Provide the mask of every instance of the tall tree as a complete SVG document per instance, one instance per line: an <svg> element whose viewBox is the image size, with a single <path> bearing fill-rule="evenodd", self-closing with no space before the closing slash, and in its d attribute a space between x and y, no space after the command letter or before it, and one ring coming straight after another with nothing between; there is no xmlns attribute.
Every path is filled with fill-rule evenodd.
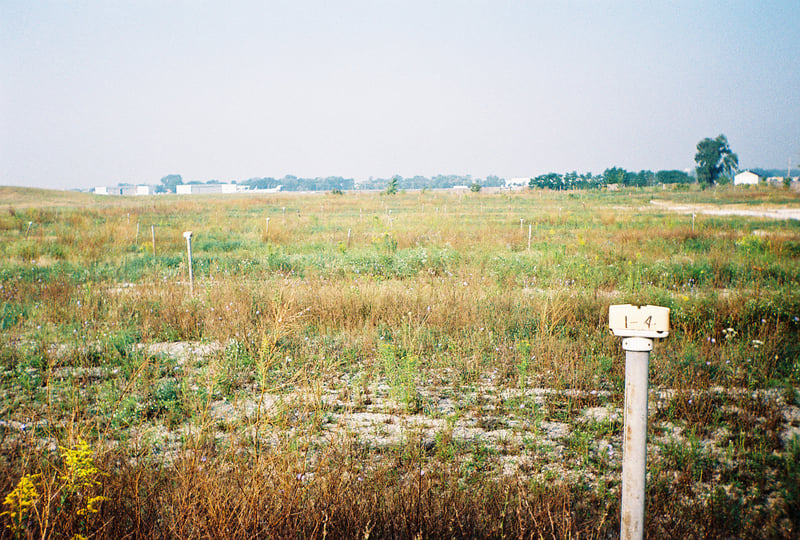
<svg viewBox="0 0 800 540"><path fill-rule="evenodd" d="M163 191L174 193L176 192L176 186L183 184L182 176L178 174L170 174L161 178L162 186L157 186Z"/></svg>
<svg viewBox="0 0 800 540"><path fill-rule="evenodd" d="M697 165L696 169L698 181L704 188L715 184L724 172L729 177L738 167L738 156L732 152L727 139L724 134L720 134L716 139L706 138L700 141L697 145L697 152L695 156L695 161Z"/></svg>

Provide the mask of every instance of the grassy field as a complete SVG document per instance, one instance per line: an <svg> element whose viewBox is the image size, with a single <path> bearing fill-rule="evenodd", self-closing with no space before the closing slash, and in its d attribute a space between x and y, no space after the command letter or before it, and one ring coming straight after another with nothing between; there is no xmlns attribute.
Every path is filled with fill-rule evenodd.
<svg viewBox="0 0 800 540"><path fill-rule="evenodd" d="M133 197L123 198L0 187L0 479L3 537L318 538L604 538L618 534L625 351L606 326L610 303L652 304L670 307L672 331L651 355L646 532L650 538L797 538L800 525L800 221L677 211L687 205L749 209L800 207L799 195L785 188L724 188L703 191L649 189L618 192L402 193L392 197L375 193ZM192 231L193 294L190 288L184 231Z"/></svg>

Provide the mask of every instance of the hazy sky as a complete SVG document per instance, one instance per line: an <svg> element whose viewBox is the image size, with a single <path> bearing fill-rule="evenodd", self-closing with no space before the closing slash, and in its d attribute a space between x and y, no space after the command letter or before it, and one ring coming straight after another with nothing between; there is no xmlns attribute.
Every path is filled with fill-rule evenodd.
<svg viewBox="0 0 800 540"><path fill-rule="evenodd" d="M743 167L783 167L800 162L800 1L470 1L466 0L262 1L51 1L1 0L0 19L0 184L58 188L82 188L123 182L156 184L166 174L181 174L185 181L231 181L266 176L340 176L356 178L448 174L512 177L571 171L599 173L613 165L632 170L690 169L698 140L726 134Z"/></svg>

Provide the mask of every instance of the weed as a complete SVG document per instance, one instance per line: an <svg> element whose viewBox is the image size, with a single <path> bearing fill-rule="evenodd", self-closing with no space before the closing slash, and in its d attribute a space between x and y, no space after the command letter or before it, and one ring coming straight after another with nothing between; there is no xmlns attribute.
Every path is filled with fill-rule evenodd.
<svg viewBox="0 0 800 540"><path fill-rule="evenodd" d="M379 349L383 361L384 371L392 391L393 397L400 402L407 413L414 414L420 411L423 405L422 397L418 389L418 385L420 381L419 358L415 355L398 348L391 344L382 344Z"/></svg>
<svg viewBox="0 0 800 540"><path fill-rule="evenodd" d="M40 496L36 486L39 475L24 474L20 479L16 486L4 499L3 506L9 508L0 514L9 516L10 523L6 525L16 536L24 530L26 521L33 517L31 514L34 510L34 506Z"/></svg>

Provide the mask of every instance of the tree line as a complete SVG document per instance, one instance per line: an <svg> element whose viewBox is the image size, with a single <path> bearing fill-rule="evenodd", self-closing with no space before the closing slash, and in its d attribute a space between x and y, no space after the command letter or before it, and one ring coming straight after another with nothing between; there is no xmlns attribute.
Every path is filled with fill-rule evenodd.
<svg viewBox="0 0 800 540"><path fill-rule="evenodd" d="M623 187L641 187L665 184L688 184L696 181L704 188L720 183L729 182L738 168L738 156L732 151L725 135L721 134L715 138L706 138L697 143L695 178L682 170L662 170L655 172L648 170L628 171L620 167L609 167L601 174L569 172L564 174L551 172L530 178L527 187L534 189L569 190L580 189L596 189L611 185ZM490 175L483 178L474 178L470 175L439 175L428 177L419 175L405 178L396 174L390 178L371 177L367 180L357 183L354 179L335 176L304 178L286 174L283 178L265 177L255 177L237 183L250 189L274 189L280 186L283 191L329 191L340 192L358 189L369 190L389 190L393 193L399 190L428 189L444 189L462 186L478 191L483 187L501 187L505 185L505 180L495 175ZM175 193L177 185L184 184L181 175L171 174L162 178L155 192ZM206 184L221 183L216 180L209 180ZM187 184L202 184L193 180Z"/></svg>
<svg viewBox="0 0 800 540"><path fill-rule="evenodd" d="M503 186L505 181L498 176L490 175L484 178L474 178L470 175L439 175L428 177L419 175L406 178L396 175L390 178L371 177L367 180L358 183L352 178L346 178L339 176L305 178L292 175L286 175L280 178L270 177L256 177L234 183L252 189L273 189L281 186L281 191L345 191L358 189L367 190L384 190L389 183L393 182L397 189L403 190L424 189L444 189L460 186L471 187L477 185L482 187ZM219 184L218 180L184 182L182 176L177 174L171 174L163 177L155 191L159 193L175 193L178 185L189 184Z"/></svg>
<svg viewBox="0 0 800 540"><path fill-rule="evenodd" d="M431 177L422 176L404 177L396 174L390 178L372 177L357 184L354 179L335 176L304 178L291 175L286 175L280 178L270 177L256 177L234 183L252 189L274 189L281 185L281 191L320 191L385 190L390 183L394 190L435 189L447 189L457 187L466 187L476 191L484 187L505 187L505 179L495 175L478 178L468 175L438 175ZM608 184L616 184L627 187L640 187L659 184L691 183L693 179L684 171L670 170L654 172L646 170L635 172L618 167L613 167L600 174L570 172L562 174L552 172L531 178L527 187L544 189L563 190L600 188ZM155 189L155 193L175 193L178 185L191 184L220 184L218 180L184 182L182 176L177 174L171 174L163 177Z"/></svg>
<svg viewBox="0 0 800 540"><path fill-rule="evenodd" d="M619 167L608 168L601 174L595 176L591 173L579 174L575 171L566 174L550 173L540 175L530 179L528 187L533 188L560 190L585 189L595 189L610 185L617 185L621 187L641 187L662 184L673 184L690 183L694 180L686 172L677 170L663 170L656 172L648 170L642 170L638 172L628 171Z"/></svg>
<svg viewBox="0 0 800 540"><path fill-rule="evenodd" d="M638 172L628 171L619 167L613 167L605 170L602 175L595 176L590 173L580 174L573 172L565 174L550 173L531 178L529 184L529 188L544 188L556 190L585 189L598 188L609 185L615 185L629 187L642 187L663 184L687 184L695 181L687 172L676 170L664 170L656 172L642 170ZM704 188L720 183L729 183L738 169L738 156L732 151L725 135L721 134L714 138L704 138L696 144L695 163L696 161L695 175L697 182Z"/></svg>

